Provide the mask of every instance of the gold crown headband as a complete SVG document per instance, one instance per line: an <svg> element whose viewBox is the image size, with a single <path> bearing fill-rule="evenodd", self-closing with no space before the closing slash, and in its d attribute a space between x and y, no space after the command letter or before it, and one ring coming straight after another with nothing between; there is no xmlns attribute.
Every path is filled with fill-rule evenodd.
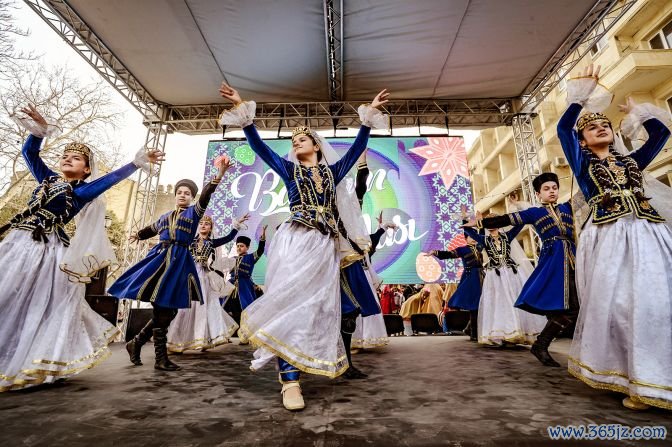
<svg viewBox="0 0 672 447"><path fill-rule="evenodd" d="M581 131L589 124L596 121L607 121L611 127L611 121L607 117L607 116L601 113L587 113L582 115L579 119L577 123L577 127L578 131Z"/></svg>
<svg viewBox="0 0 672 447"><path fill-rule="evenodd" d="M297 136L300 135L305 135L309 136L313 138L313 134L310 128L306 126L299 126L295 128L294 128L292 132L292 139Z"/></svg>
<svg viewBox="0 0 672 447"><path fill-rule="evenodd" d="M77 153L86 157L90 159L91 152L90 148L86 145L82 143L73 142L69 143L65 146L64 153L72 152Z"/></svg>

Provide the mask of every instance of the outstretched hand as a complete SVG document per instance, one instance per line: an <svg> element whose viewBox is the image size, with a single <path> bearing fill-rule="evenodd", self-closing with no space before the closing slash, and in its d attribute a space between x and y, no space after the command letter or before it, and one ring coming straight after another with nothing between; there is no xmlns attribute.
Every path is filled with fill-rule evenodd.
<svg viewBox="0 0 672 447"><path fill-rule="evenodd" d="M266 225L265 224L262 228L260 239L265 240L266 236L266 231L268 226Z"/></svg>
<svg viewBox="0 0 672 447"><path fill-rule="evenodd" d="M237 220L239 224L242 224L248 220L249 220L251 214L247 213L245 214L239 218Z"/></svg>
<svg viewBox="0 0 672 447"><path fill-rule="evenodd" d="M217 177L216 175L217 180L221 180L223 176L230 167L231 165L231 160L228 156L224 155L219 158L220 164L219 162Z"/></svg>
<svg viewBox="0 0 672 447"><path fill-rule="evenodd" d="M237 90L227 84L227 83L223 81L219 89L220 96L230 101L235 105L237 105L243 102L240 95Z"/></svg>
<svg viewBox="0 0 672 447"><path fill-rule="evenodd" d="M462 227L476 227L477 225L477 221L476 219L472 219L462 225Z"/></svg>
<svg viewBox="0 0 672 447"><path fill-rule="evenodd" d="M130 243L135 243L139 241L139 237L137 233L134 233L130 235L128 239Z"/></svg>
<svg viewBox="0 0 672 447"><path fill-rule="evenodd" d="M387 103L390 93L387 92L387 89L384 89L380 92L379 92L373 100L371 104L372 108L377 108Z"/></svg>
<svg viewBox="0 0 672 447"><path fill-rule="evenodd" d="M148 161L153 164L158 164L165 160L165 153L157 149L153 149L155 150L148 151L146 154Z"/></svg>
<svg viewBox="0 0 672 447"><path fill-rule="evenodd" d="M637 105L637 103L630 97L629 97L626 102L625 104L621 105L618 106L620 111L624 113L629 114Z"/></svg>
<svg viewBox="0 0 672 447"><path fill-rule="evenodd" d="M29 103L28 107L24 107L19 110L28 116L32 119L38 124L43 126L47 126L48 124L44 118L37 110L35 106Z"/></svg>
<svg viewBox="0 0 672 447"><path fill-rule="evenodd" d="M599 80L599 75L601 68L600 64L595 67L592 63L584 69L580 74L581 77L593 77L597 80Z"/></svg>

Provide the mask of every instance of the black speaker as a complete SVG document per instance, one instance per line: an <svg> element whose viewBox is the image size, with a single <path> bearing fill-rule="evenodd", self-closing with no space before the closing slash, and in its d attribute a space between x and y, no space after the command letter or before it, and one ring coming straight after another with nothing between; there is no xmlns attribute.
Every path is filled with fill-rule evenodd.
<svg viewBox="0 0 672 447"><path fill-rule="evenodd" d="M95 275L91 278L92 280L90 283L86 284L86 295L106 295L105 289L108 271L108 267L106 267L97 271Z"/></svg>
<svg viewBox="0 0 672 447"><path fill-rule="evenodd" d="M105 295L90 295L86 294L85 298L90 307L114 326L117 326L118 300L111 296Z"/></svg>
<svg viewBox="0 0 672 447"><path fill-rule="evenodd" d="M137 335L152 317L153 313L153 308L144 308L140 309L136 308L131 308L129 314L128 322L125 337L126 342L130 341L135 335Z"/></svg>

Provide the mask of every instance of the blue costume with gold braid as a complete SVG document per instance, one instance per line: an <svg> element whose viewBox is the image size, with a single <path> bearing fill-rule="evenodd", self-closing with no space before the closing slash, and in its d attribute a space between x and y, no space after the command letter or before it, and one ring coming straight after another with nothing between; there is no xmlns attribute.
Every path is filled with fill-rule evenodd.
<svg viewBox="0 0 672 447"><path fill-rule="evenodd" d="M316 166L308 167L298 163L293 163L281 157L262 141L253 123L243 128L247 140L255 153L275 172L279 175L284 182L287 190L290 212L289 221L315 229L326 235L337 237L339 231L338 215L336 203L336 187L346 176L366 147L371 128L367 126L361 126L356 138L349 150L341 159L332 165L320 164ZM298 369L278 356L278 365L282 382L290 382L299 380L300 373Z"/></svg>
<svg viewBox="0 0 672 447"><path fill-rule="evenodd" d="M256 251L235 257L235 265L231 273L231 278L228 280L233 284L235 288L229 296L223 308L239 323L241 312L253 302L256 298L255 285L252 279L252 274L256 263L261 257L265 250L265 239L261 239Z"/></svg>
<svg viewBox="0 0 672 447"><path fill-rule="evenodd" d="M457 288L448 302L448 307L462 310L473 311L478 310L482 288L483 273L482 266L483 258L481 253L482 246L476 244L459 247L451 251L436 251L436 257L441 260L450 259L461 259L463 264L463 271Z"/></svg>
<svg viewBox="0 0 672 447"><path fill-rule="evenodd" d="M512 213L507 215L483 219L483 227L488 228L496 228L505 226L529 224L533 225L542 242L542 246L537 265L530 277L525 284L515 306L532 313L544 315L554 312L578 308L578 303L574 278L575 258L576 248L574 234L573 212L570 203L550 204L539 207L532 207L522 211Z"/></svg>
<svg viewBox="0 0 672 447"><path fill-rule="evenodd" d="M177 309L191 307L191 301L203 302L201 288L194 260L190 253L189 248L198 230L198 224L218 183L211 183L204 188L197 204L184 208L179 208L163 215L154 223L138 232L139 238L144 240L159 234L159 243L148 253L146 257L131 267L119 277L109 289L110 294L120 299L125 298L149 302L163 308Z"/></svg>

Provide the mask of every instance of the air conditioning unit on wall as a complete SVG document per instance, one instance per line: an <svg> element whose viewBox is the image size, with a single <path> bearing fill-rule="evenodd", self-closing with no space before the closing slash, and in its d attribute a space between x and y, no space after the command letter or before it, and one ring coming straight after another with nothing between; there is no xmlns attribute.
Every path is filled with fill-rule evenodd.
<svg viewBox="0 0 672 447"><path fill-rule="evenodd" d="M553 166L557 168L560 167L566 167L568 166L568 162L566 158L564 157L554 157L553 162Z"/></svg>

